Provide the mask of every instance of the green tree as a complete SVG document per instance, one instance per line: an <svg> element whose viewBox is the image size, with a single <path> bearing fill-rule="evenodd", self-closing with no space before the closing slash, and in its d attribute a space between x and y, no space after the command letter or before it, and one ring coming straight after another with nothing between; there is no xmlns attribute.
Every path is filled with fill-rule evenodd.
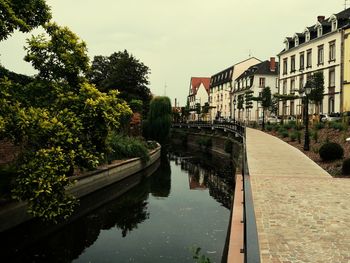
<svg viewBox="0 0 350 263"><path fill-rule="evenodd" d="M37 36L32 36L32 38L28 40L28 45L26 48L27 53L24 59L32 64L34 68L39 71L39 78L50 81L61 82L66 82L71 87L79 88L79 84L85 81L83 77L89 69L89 58L87 54L87 48L85 42L81 41L77 35L72 32L68 27L61 27L54 23L47 23L44 27L49 38L44 34L41 34Z"/></svg>
<svg viewBox="0 0 350 263"><path fill-rule="evenodd" d="M272 106L272 100L271 91L270 87L265 87L262 92L261 97L261 105L263 109L263 115L262 128L264 131L265 127L265 113L266 109L267 109Z"/></svg>
<svg viewBox="0 0 350 263"><path fill-rule="evenodd" d="M237 102L237 108L239 112L239 119L240 117L241 110L244 110L244 95L242 94L240 95L238 95Z"/></svg>
<svg viewBox="0 0 350 263"><path fill-rule="evenodd" d="M96 85L101 91L105 91L117 89L120 93L120 97L129 102L133 99L138 99L143 101L144 105L144 113L147 112L151 98L151 94L150 89L146 86L149 84L148 75L150 72L149 68L137 59L126 50L122 52L116 52L108 56L95 56L93 60L91 70L88 75L90 81Z"/></svg>
<svg viewBox="0 0 350 263"><path fill-rule="evenodd" d="M24 1L20 0L0 0L0 41L6 39L16 30L23 32L28 32L37 27L43 25L51 19L51 13L49 7L44 0L28 0Z"/></svg>
<svg viewBox="0 0 350 263"><path fill-rule="evenodd" d="M88 63L85 44L67 28L61 28L54 24L49 24L46 28L51 39L43 41L40 37L29 42L27 58L39 71L40 77L25 85L11 81L6 77L0 80L0 138L5 138L21 146L21 152L16 164L18 168L13 191L15 199L28 201L29 212L35 216L52 221L69 216L76 203L73 198L65 195L65 190L70 183L67 177L73 174L74 168L87 169L94 169L103 161L107 150L106 139L109 132L120 130L121 124L129 119L132 112L124 100L120 99L118 91L112 90L107 93L101 92L93 85L85 81L82 76Z"/></svg>
<svg viewBox="0 0 350 263"><path fill-rule="evenodd" d="M163 145L167 140L170 132L171 122L171 100L167 97L156 97L152 99L150 105L150 109L149 111L145 129L146 133L146 137L157 141Z"/></svg>
<svg viewBox="0 0 350 263"><path fill-rule="evenodd" d="M315 72L312 77L308 80L307 85L311 85L311 92L308 98L316 104L316 113L319 114L320 105L322 102L324 95L324 77L323 72Z"/></svg>
<svg viewBox="0 0 350 263"><path fill-rule="evenodd" d="M253 91L250 90L245 92L245 108L249 114L250 110L251 109L253 108Z"/></svg>

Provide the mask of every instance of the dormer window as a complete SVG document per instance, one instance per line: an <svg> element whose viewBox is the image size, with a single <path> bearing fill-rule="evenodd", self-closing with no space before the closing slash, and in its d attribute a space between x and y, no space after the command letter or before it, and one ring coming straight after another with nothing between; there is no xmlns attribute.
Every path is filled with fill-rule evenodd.
<svg viewBox="0 0 350 263"><path fill-rule="evenodd" d="M287 38L284 42L285 44L285 49L288 50L289 50L289 42Z"/></svg>
<svg viewBox="0 0 350 263"><path fill-rule="evenodd" d="M328 20L329 23L330 21L331 25L331 31L333 31L337 30L338 26L338 21L336 16L334 15L332 15Z"/></svg>
<svg viewBox="0 0 350 263"><path fill-rule="evenodd" d="M296 35L295 40L295 46L298 46L299 44L299 39Z"/></svg>
<svg viewBox="0 0 350 263"><path fill-rule="evenodd" d="M305 42L311 41L310 40L310 33L307 29L305 32Z"/></svg>
<svg viewBox="0 0 350 263"><path fill-rule="evenodd" d="M317 30L317 35L318 37L322 36L322 27L318 27Z"/></svg>

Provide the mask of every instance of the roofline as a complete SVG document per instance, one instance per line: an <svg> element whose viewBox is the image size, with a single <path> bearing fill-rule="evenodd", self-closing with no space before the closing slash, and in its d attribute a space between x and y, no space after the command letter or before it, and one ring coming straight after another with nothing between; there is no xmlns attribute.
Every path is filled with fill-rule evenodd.
<svg viewBox="0 0 350 263"><path fill-rule="evenodd" d="M315 38L303 43L302 43L295 47L293 47L287 50L281 52L276 55L279 56L285 53L289 53L288 52L297 48L313 42L329 36L333 34L340 33L341 33L341 31L345 28L343 27L341 28L340 28L335 31L330 32L325 34L320 37Z"/></svg>
<svg viewBox="0 0 350 263"><path fill-rule="evenodd" d="M236 63L233 65L225 69L218 72L211 76L212 77L224 72L232 68L233 70L235 66L242 63L254 58L255 59L261 62L264 62L259 59L255 57L250 57L248 58Z"/></svg>

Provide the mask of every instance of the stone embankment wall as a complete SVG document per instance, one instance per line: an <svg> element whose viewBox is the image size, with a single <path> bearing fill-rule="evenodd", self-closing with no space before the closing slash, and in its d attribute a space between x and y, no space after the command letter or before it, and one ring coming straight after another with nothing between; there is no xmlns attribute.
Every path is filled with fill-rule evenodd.
<svg viewBox="0 0 350 263"><path fill-rule="evenodd" d="M218 133L214 131L212 132L205 132L202 130L190 129L186 130L182 129L172 129L172 140L175 144L179 145L188 146L192 148L200 149L205 151L209 151L223 155L227 157L231 157L235 160L238 160L238 156L240 155L241 149L241 144L237 138L229 136L223 133ZM229 139L232 143L232 155L225 151L225 145ZM200 143L207 140L211 140L211 144L210 147L206 147Z"/></svg>
<svg viewBox="0 0 350 263"><path fill-rule="evenodd" d="M76 183L67 190L68 193L73 195L78 198L83 197L93 192L101 189L135 174L145 169L159 160L161 156L161 148L159 145L156 149L150 152L150 160L147 162L143 162L139 157L100 167L94 171L77 176L72 177L71 180L76 180ZM27 221L33 218L27 213L27 206L25 202L12 202L2 206L0 210L0 232L7 230Z"/></svg>

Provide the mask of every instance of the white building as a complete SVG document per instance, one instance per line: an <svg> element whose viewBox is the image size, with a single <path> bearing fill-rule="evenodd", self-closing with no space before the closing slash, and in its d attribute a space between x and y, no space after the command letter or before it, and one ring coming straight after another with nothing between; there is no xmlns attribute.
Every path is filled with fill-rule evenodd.
<svg viewBox="0 0 350 263"><path fill-rule="evenodd" d="M271 93L272 94L278 93L278 63L275 62L275 58L273 57L269 60L265 61L250 67L237 78L235 82L234 89L232 94L233 98L236 102L234 110L234 119L242 121L257 121L259 117L262 117L262 108L259 102L255 101L252 101L253 108L247 110L243 105L243 109L237 109L239 97L243 97L243 101L247 91L253 91L252 96L257 97L261 96L262 90L266 87L270 87Z"/></svg>
<svg viewBox="0 0 350 263"><path fill-rule="evenodd" d="M190 109L190 116L189 120L194 121L200 119L197 117L199 117L197 113L196 112L196 104L199 103L201 107L201 108L208 102L209 96L210 82L210 78L200 77L192 77L190 83L188 99L188 101Z"/></svg>
<svg viewBox="0 0 350 263"><path fill-rule="evenodd" d="M232 108L233 110L232 97L232 92L235 80L246 70L250 67L261 62L259 59L253 57L246 60L240 62L212 76L210 82L210 92L209 101L211 108L211 117L213 121L215 118L222 117L228 119L232 119L233 115Z"/></svg>
<svg viewBox="0 0 350 263"><path fill-rule="evenodd" d="M342 62L343 50L342 46L344 35L342 28L349 24L350 20L350 9L347 9L337 14L335 14L326 19L324 16L318 16L316 24L305 28L303 32L294 34L294 36L285 39L285 49L279 54L280 68L279 76L280 80L280 85L279 94L288 95L298 95L298 90L304 87L307 78L316 72L322 72L324 76L324 86L325 88L323 101L320 106L320 113L342 112L342 89L343 85L342 68ZM301 99L281 101L279 104L279 115L300 115L302 111L302 106ZM315 106L311 104L309 108L309 113L315 112Z"/></svg>

